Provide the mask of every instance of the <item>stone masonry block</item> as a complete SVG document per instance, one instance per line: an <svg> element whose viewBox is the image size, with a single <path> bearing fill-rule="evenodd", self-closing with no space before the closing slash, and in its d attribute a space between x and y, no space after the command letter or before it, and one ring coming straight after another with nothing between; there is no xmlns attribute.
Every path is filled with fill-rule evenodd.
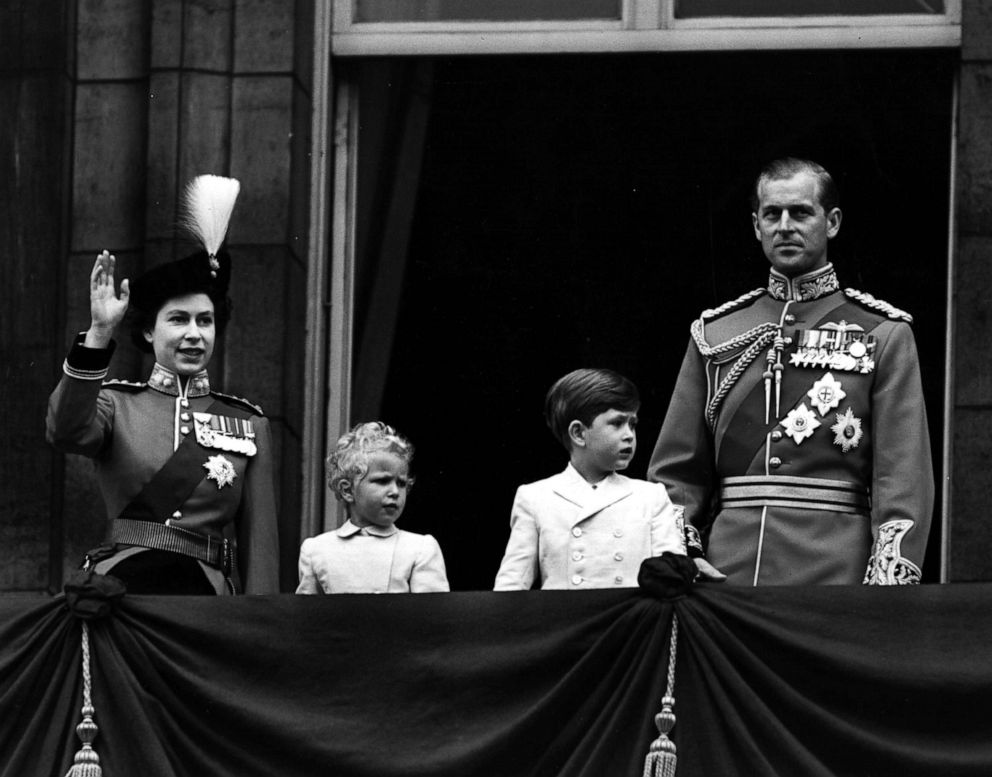
<svg viewBox="0 0 992 777"><path fill-rule="evenodd" d="M291 72L293 68L294 48L294 4L285 0L236 0L234 72L238 74Z"/></svg>
<svg viewBox="0 0 992 777"><path fill-rule="evenodd" d="M955 278L957 303L955 307L956 349L957 354L955 379L956 387L955 405L983 405L992 407L992 350L974 345L987 342L992 325L992 236L965 236L960 237L958 243L958 260Z"/></svg>
<svg viewBox="0 0 992 777"><path fill-rule="evenodd" d="M964 0L961 5L962 48L961 52L963 61L992 60L992 4L985 0Z"/></svg>
<svg viewBox="0 0 992 777"><path fill-rule="evenodd" d="M306 93L312 95L314 60L313 52L314 40L314 0L296 0L295 21L295 36L296 42L294 46L294 72L297 79Z"/></svg>
<svg viewBox="0 0 992 777"><path fill-rule="evenodd" d="M232 57L231 47L233 18L233 0L197 0L185 3L183 67L218 72L230 72Z"/></svg>
<svg viewBox="0 0 992 777"><path fill-rule="evenodd" d="M287 315L285 291L288 265L292 257L284 247L251 246L241 243L239 231L232 234L232 276L230 294L233 301L232 317L225 335L225 370L223 390L244 397L260 405L268 416L282 416L284 411L283 380L285 367L284 340Z"/></svg>
<svg viewBox="0 0 992 777"><path fill-rule="evenodd" d="M144 195L145 137L147 110L147 87L141 83L96 83L79 85L76 94L73 200L72 250L93 251L105 247L115 251L139 245L143 239Z"/></svg>
<svg viewBox="0 0 992 777"><path fill-rule="evenodd" d="M228 76L198 73L184 73L183 79L179 147L179 176L177 192L181 192L188 182L198 174L208 174L227 175L230 141L231 80Z"/></svg>
<svg viewBox="0 0 992 777"><path fill-rule="evenodd" d="M289 229L290 186L289 182L292 124L292 77L244 76L235 78L233 94L233 115L231 133L231 173L242 182L241 197L233 218L241 242L282 243L286 240Z"/></svg>
<svg viewBox="0 0 992 777"><path fill-rule="evenodd" d="M146 238L151 239L174 237L177 217L176 206L178 186L176 175L178 156L180 77L177 72L167 71L152 74L149 86L149 118L147 164L146 223Z"/></svg>
<svg viewBox="0 0 992 777"><path fill-rule="evenodd" d="M289 238L291 249L297 258L305 262L307 257L310 213L311 155L311 99L297 83L294 87L293 102L293 121L291 145L290 192L290 223Z"/></svg>
<svg viewBox="0 0 992 777"><path fill-rule="evenodd" d="M147 74L149 61L149 27L151 15L149 5L143 2L136 3L131 0L80 0L77 5L76 49L77 53L77 77L81 80L131 79L140 78Z"/></svg>
<svg viewBox="0 0 992 777"><path fill-rule="evenodd" d="M949 580L953 582L992 580L992 556L987 551L992 545L992 523L988 519L988 507L992 500L992 481L982 475L992 470L992 408L955 410L954 419L954 463L950 532L951 559Z"/></svg>
<svg viewBox="0 0 992 777"><path fill-rule="evenodd" d="M962 233L992 234L992 126L992 63L979 65L965 64L961 66L960 93L960 113L957 168L958 172L958 216L959 228Z"/></svg>
<svg viewBox="0 0 992 777"><path fill-rule="evenodd" d="M152 69L176 69L181 67L182 44L183 0L152 0L152 10L151 47L150 56Z"/></svg>

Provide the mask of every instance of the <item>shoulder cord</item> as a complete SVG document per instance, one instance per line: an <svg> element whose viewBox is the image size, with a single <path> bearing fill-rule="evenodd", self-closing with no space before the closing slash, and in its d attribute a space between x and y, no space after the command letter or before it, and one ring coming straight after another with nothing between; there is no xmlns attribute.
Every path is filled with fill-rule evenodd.
<svg viewBox="0 0 992 777"><path fill-rule="evenodd" d="M710 432L714 431L719 408L726 396L745 370L758 356L765 347L771 345L773 349L779 334L779 326L772 322L765 322L716 346L710 346L705 340L702 319L698 319L691 325L691 334L696 345L702 356L708 359L731 352L745 346L745 350L736 360L733 366L720 383L714 395L707 404L705 416Z"/></svg>

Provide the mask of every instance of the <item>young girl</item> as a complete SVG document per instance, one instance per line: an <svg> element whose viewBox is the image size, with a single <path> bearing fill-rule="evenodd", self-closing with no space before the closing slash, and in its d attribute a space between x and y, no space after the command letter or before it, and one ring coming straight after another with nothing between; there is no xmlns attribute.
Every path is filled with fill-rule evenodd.
<svg viewBox="0 0 992 777"><path fill-rule="evenodd" d="M340 528L303 541L300 552L298 594L436 592L449 591L442 553L436 540L431 535L421 535L397 529L394 524L402 513L413 479L409 473L414 446L391 427L379 422L360 423L338 440L335 451L328 457L328 486L337 499L344 502L348 518Z"/></svg>

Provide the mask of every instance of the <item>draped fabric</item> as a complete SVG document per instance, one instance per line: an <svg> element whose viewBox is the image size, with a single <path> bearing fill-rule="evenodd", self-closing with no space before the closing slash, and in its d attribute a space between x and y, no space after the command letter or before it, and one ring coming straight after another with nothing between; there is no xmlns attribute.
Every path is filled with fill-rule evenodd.
<svg viewBox="0 0 992 777"><path fill-rule="evenodd" d="M673 610L680 620L675 695L678 777L753 775L963 776L992 774L992 584L892 588L838 587L753 589L698 586L685 598L667 604L634 589L593 591L199 598L125 596L113 616L89 622L97 750L105 777L186 775L539 776L640 776L666 683L668 638ZM74 731L81 705L80 624L61 598L50 600L0 599L0 776L64 775L79 744Z"/></svg>

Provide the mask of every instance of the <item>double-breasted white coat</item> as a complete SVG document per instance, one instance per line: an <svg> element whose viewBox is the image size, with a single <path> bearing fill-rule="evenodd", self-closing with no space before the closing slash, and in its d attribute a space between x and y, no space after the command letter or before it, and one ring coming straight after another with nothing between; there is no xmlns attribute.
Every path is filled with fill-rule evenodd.
<svg viewBox="0 0 992 777"><path fill-rule="evenodd" d="M667 551L685 554L680 512L672 503L663 486L613 473L595 486L590 484L569 464L565 471L549 478L520 486L511 511L511 531L505 554L495 581L494 590L530 589L537 579L542 589L571 589L617 587L636 587L638 571L643 560Z"/></svg>

